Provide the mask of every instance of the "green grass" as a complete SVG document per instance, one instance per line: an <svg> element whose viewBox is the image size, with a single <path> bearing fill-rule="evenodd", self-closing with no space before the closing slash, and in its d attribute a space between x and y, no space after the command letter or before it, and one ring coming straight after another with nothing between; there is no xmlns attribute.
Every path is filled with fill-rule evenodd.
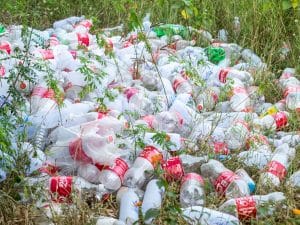
<svg viewBox="0 0 300 225"><path fill-rule="evenodd" d="M300 71L300 0L298 6L288 8L287 1L281 0L246 0L242 1L230 0L194 0L192 5L188 5L188 1L170 0L147 0L141 1L125 0L9 0L2 0L0 7L0 22L6 24L21 24L41 29L51 27L53 22L70 16L83 15L95 21L94 34L103 28L120 24L129 25L131 21L130 13L135 12L141 17L150 11L153 24L164 23L178 23L208 30L216 37L218 29L226 28L231 35L233 28L232 22L235 16L240 16L241 30L239 37L229 36L229 40L237 43L244 47L253 49L268 65L270 71L255 75L255 82L269 102L275 102L281 99L281 93L274 81L285 67L295 67ZM14 185L19 183L18 167L0 187L0 224L34 224L33 220L41 213L30 203L22 205L16 202L17 197ZM79 224L94 224L95 216L104 215L118 217L118 207L113 196L106 203L92 202L88 204L81 202L75 202L76 210L66 208L63 215L54 217L55 224ZM292 189L282 185L278 190L286 193L288 207L277 210L273 216L265 219L251 222L251 224L300 224L300 218L293 215L291 209L299 207L300 193L295 193ZM175 224L185 224L184 219L176 217L179 202L178 195L180 185L173 183L167 186L167 196L164 200L162 209L158 213L158 218L154 221L158 225L174 223L175 217ZM207 185L207 206L215 209L225 201L211 194L212 188ZM292 114L287 130L299 130L300 124L299 115ZM291 51L287 58L283 60L278 55L284 41L290 44ZM299 169L300 149L298 149L297 154L289 170L288 175ZM234 170L243 166L235 159L225 162L226 166ZM191 14L190 19L186 20L180 14L184 8ZM259 176L258 170L248 169L257 183ZM264 193L265 191L258 188L257 193Z"/></svg>

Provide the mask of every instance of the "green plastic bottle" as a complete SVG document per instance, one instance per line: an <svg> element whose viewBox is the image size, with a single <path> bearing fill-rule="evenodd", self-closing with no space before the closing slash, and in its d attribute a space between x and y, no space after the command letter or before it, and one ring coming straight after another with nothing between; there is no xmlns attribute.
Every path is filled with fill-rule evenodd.
<svg viewBox="0 0 300 225"><path fill-rule="evenodd" d="M160 25L153 28L154 33L155 32L158 37L161 37L165 35L170 36L176 35L180 35L182 38L187 39L189 36L189 29L181 25L173 24L163 24L165 25Z"/></svg>
<svg viewBox="0 0 300 225"><path fill-rule="evenodd" d="M4 26L1 24L0 25L0 36L4 34L6 30Z"/></svg>

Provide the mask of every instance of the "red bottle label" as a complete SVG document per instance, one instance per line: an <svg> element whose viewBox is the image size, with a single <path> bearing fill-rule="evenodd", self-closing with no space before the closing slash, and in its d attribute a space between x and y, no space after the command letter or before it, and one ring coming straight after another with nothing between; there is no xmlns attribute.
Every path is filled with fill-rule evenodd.
<svg viewBox="0 0 300 225"><path fill-rule="evenodd" d="M50 178L49 190L51 194L51 197L52 201L57 202L71 202L71 198L72 186L73 177L70 177L62 176L60 177L54 177Z"/></svg>
<svg viewBox="0 0 300 225"><path fill-rule="evenodd" d="M224 195L227 188L230 184L231 182L235 180L240 179L236 174L231 171L226 171L222 173L218 176L218 177L214 182L214 186L216 191L221 195Z"/></svg>
<svg viewBox="0 0 300 225"><path fill-rule="evenodd" d="M195 173L189 173L185 175L182 180L181 185L185 182L189 180L195 180L197 181L203 185L204 184L204 180L203 179L199 174Z"/></svg>
<svg viewBox="0 0 300 225"><path fill-rule="evenodd" d="M121 158L117 158L115 161L115 164L111 167L107 168L107 169L112 171L116 173L119 177L121 180L122 182L124 177L124 176L129 167L128 166L126 162L122 159Z"/></svg>
<svg viewBox="0 0 300 225"><path fill-rule="evenodd" d="M214 145L214 152L215 154L219 154L228 155L229 154L229 150L226 143L222 142L215 142Z"/></svg>
<svg viewBox="0 0 300 225"><path fill-rule="evenodd" d="M288 120L287 115L283 112L279 112L274 115L273 116L274 119L276 124L276 128L279 129L280 129L286 126L288 122Z"/></svg>
<svg viewBox="0 0 300 225"><path fill-rule="evenodd" d="M285 99L289 94L294 93L300 92L300 86L291 86L287 87L284 91L284 94L283 95Z"/></svg>
<svg viewBox="0 0 300 225"><path fill-rule="evenodd" d="M125 48L129 47L133 45L131 42L127 41L126 40L123 44L123 48Z"/></svg>
<svg viewBox="0 0 300 225"><path fill-rule="evenodd" d="M101 119L108 116L106 112L98 112L98 119Z"/></svg>
<svg viewBox="0 0 300 225"><path fill-rule="evenodd" d="M248 123L243 120L238 120L234 123L236 124L240 124L245 127L248 131L250 131L250 127L249 127Z"/></svg>
<svg viewBox="0 0 300 225"><path fill-rule="evenodd" d="M88 47L90 43L89 36L87 33L77 33L78 44L81 45Z"/></svg>
<svg viewBox="0 0 300 225"><path fill-rule="evenodd" d="M248 150L251 146L262 145L269 145L269 142L267 138L266 137L266 136L259 134L254 134L256 135L252 135L247 141L246 143L246 147Z"/></svg>
<svg viewBox="0 0 300 225"><path fill-rule="evenodd" d="M78 58L77 57L77 51L73 50L71 50L69 51L73 58L74 59Z"/></svg>
<svg viewBox="0 0 300 225"><path fill-rule="evenodd" d="M184 175L184 170L182 164L182 163L179 157L177 156L178 157L173 157L169 159L165 162L162 165L163 170L165 171L165 175L167 180L180 180Z"/></svg>
<svg viewBox="0 0 300 225"><path fill-rule="evenodd" d="M50 59L54 59L54 55L52 50L42 49L39 50L39 51L42 56L43 59L46 60Z"/></svg>
<svg viewBox="0 0 300 225"><path fill-rule="evenodd" d="M226 83L227 78L229 71L230 73L230 68L224 68L220 70L219 74L219 78L220 82L225 83Z"/></svg>
<svg viewBox="0 0 300 225"><path fill-rule="evenodd" d="M82 21L78 24L82 26L83 26L88 29L90 29L92 26L92 21L90 20L86 20Z"/></svg>
<svg viewBox="0 0 300 225"><path fill-rule="evenodd" d="M175 79L173 83L173 89L176 91L178 87L181 83L186 82L186 79L182 78L184 77L180 77L176 79Z"/></svg>
<svg viewBox="0 0 300 225"><path fill-rule="evenodd" d="M146 122L148 126L148 127L153 129L153 123L155 119L155 116L151 115L147 115L147 116L142 117L142 120Z"/></svg>
<svg viewBox="0 0 300 225"><path fill-rule="evenodd" d="M77 138L69 143L69 152L72 159L86 163L91 163L94 161L88 156L87 156L82 147L82 140L81 138Z"/></svg>
<svg viewBox="0 0 300 225"><path fill-rule="evenodd" d="M159 150L152 146L146 146L143 150L139 155L139 157L147 159L153 166L155 168L157 164L163 160L163 156L161 152Z"/></svg>
<svg viewBox="0 0 300 225"><path fill-rule="evenodd" d="M5 41L1 43L0 46L0 51L4 51L8 54L12 53L11 52L11 44L9 42Z"/></svg>
<svg viewBox="0 0 300 225"><path fill-rule="evenodd" d="M235 199L237 211L238 213L238 218L241 220L248 220L252 218L256 218L256 214L257 210L256 207L256 203L252 195L248 197L244 197L238 198Z"/></svg>
<svg viewBox="0 0 300 225"><path fill-rule="evenodd" d="M268 172L276 176L281 180L282 180L286 177L287 173L287 171L284 165L283 166L280 162L276 161L272 161L268 164L267 168L267 172Z"/></svg>
<svg viewBox="0 0 300 225"><path fill-rule="evenodd" d="M179 112L175 112L179 125L182 126L184 121L182 116Z"/></svg>
<svg viewBox="0 0 300 225"><path fill-rule="evenodd" d="M5 76L6 70L5 72L5 67L2 65L0 65L0 76L3 77Z"/></svg>
<svg viewBox="0 0 300 225"><path fill-rule="evenodd" d="M49 163L45 163L42 167L38 169L39 172L49 174L47 175L53 176L57 175L57 174L59 170L60 169L56 166Z"/></svg>
<svg viewBox="0 0 300 225"><path fill-rule="evenodd" d="M53 90L51 89L46 88L42 87L36 87L33 89L32 96L38 96L42 98L45 98L54 99L55 94Z"/></svg>
<svg viewBox="0 0 300 225"><path fill-rule="evenodd" d="M50 46L55 46L60 44L59 41L56 36L51 36L49 40L50 42Z"/></svg>
<svg viewBox="0 0 300 225"><path fill-rule="evenodd" d="M126 89L124 93L128 100L129 102L131 98L131 97L138 93L140 91L137 89L132 87L127 89Z"/></svg>

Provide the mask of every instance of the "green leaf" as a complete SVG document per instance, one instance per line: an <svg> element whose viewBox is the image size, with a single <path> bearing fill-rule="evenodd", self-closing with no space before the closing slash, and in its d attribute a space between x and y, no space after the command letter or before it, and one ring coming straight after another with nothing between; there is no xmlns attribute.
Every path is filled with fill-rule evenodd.
<svg viewBox="0 0 300 225"><path fill-rule="evenodd" d="M299 0L291 0L291 4L294 9L296 9L297 8L299 4Z"/></svg>
<svg viewBox="0 0 300 225"><path fill-rule="evenodd" d="M282 6L283 10L287 10L291 8L292 6L291 2L288 0L283 0L282 2Z"/></svg>
<svg viewBox="0 0 300 225"><path fill-rule="evenodd" d="M152 218L154 218L158 216L159 214L159 209L155 208L150 208L146 213L144 219L146 221Z"/></svg>

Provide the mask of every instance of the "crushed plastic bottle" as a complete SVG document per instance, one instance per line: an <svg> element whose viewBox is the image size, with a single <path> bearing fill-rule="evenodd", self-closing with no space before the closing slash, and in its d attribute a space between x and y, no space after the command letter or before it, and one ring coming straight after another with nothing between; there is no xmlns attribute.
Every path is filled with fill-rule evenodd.
<svg viewBox="0 0 300 225"><path fill-rule="evenodd" d="M282 205L282 201L286 199L282 192L273 192L266 195L254 195L246 197L237 198L228 200L219 207L220 211L233 215L239 218L241 221L246 220L260 218L272 215L276 209L275 205ZM267 210L260 210L260 208L266 208L267 206Z"/></svg>
<svg viewBox="0 0 300 225"><path fill-rule="evenodd" d="M250 196L250 191L248 186L246 182L233 172L228 169L220 162L216 160L211 159L206 163L201 166L201 174L205 177L209 178L214 186L215 189L218 194L222 196L223 195L228 199L236 197Z"/></svg>

